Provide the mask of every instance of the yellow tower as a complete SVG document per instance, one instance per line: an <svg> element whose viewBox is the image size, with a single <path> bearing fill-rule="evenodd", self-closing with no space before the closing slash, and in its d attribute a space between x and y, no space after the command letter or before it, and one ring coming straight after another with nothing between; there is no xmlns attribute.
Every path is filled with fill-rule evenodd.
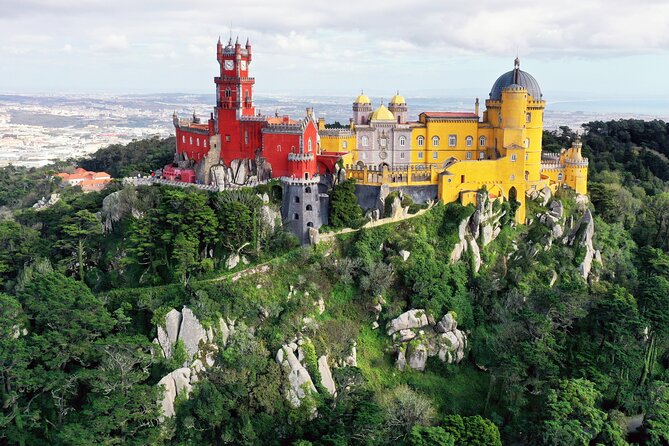
<svg viewBox="0 0 669 446"><path fill-rule="evenodd" d="M577 137L576 141L573 142L571 148L563 151L560 155L560 163L564 165L565 177L563 182L573 189L579 194L587 194L588 160L587 158L583 158L581 153L582 145L580 137Z"/></svg>

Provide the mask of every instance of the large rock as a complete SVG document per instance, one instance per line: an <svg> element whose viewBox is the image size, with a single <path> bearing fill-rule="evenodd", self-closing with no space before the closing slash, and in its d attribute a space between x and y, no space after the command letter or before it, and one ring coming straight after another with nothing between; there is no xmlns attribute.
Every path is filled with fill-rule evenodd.
<svg viewBox="0 0 669 446"><path fill-rule="evenodd" d="M451 312L450 312L443 316L443 318L436 324L435 331L441 333L446 333L456 329L457 323L453 316Z"/></svg>
<svg viewBox="0 0 669 446"><path fill-rule="evenodd" d="M198 353L200 342L207 340L207 334L197 318L189 308L184 307L182 311L182 319L179 333L179 337L183 342L190 359L191 359Z"/></svg>
<svg viewBox="0 0 669 446"><path fill-rule="evenodd" d="M241 259L238 253L233 253L231 254L230 254L226 261L226 268L229 269L234 269L239 263Z"/></svg>
<svg viewBox="0 0 669 446"><path fill-rule="evenodd" d="M292 407L296 408L300 406L302 400L311 393L317 393L311 377L306 369L301 363L295 353L297 350L297 344L290 344L288 345L283 345L280 350L282 352L277 352L276 360L282 367L288 383L285 396Z"/></svg>
<svg viewBox="0 0 669 446"><path fill-rule="evenodd" d="M387 329L388 335L391 335L401 330L424 327L428 325L428 319L425 310L419 309L414 309L406 312L389 322Z"/></svg>
<svg viewBox="0 0 669 446"><path fill-rule="evenodd" d="M319 372L321 376L321 383L327 390L332 396L336 395L336 389L335 384L330 368L328 364L327 356L321 356L318 360L318 364Z"/></svg>
<svg viewBox="0 0 669 446"><path fill-rule="evenodd" d="M408 363L411 368L415 370L423 371L425 369L426 363L428 356L427 346L420 342L414 344L410 344L408 350Z"/></svg>
<svg viewBox="0 0 669 446"><path fill-rule="evenodd" d="M162 399L158 402L162 410L161 420L167 417L171 417L175 415L174 406L174 402L177 396L184 394L187 398L192 389L190 380L191 376L191 372L190 368L185 367L173 371L161 379L158 383L159 386L164 386L164 391Z"/></svg>
<svg viewBox="0 0 669 446"><path fill-rule="evenodd" d="M471 238L469 241L469 247L471 251L473 262L473 267L476 273L478 272L482 264L482 261L479 248L477 243L475 239Z"/></svg>
<svg viewBox="0 0 669 446"><path fill-rule="evenodd" d="M408 259L410 256L410 252L405 250L401 250L400 249L399 254L403 260L404 261L408 260Z"/></svg>

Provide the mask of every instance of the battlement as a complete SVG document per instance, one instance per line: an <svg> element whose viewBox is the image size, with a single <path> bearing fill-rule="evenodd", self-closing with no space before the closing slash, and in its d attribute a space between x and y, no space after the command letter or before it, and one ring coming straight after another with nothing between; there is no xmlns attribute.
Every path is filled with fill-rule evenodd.
<svg viewBox="0 0 669 446"><path fill-rule="evenodd" d="M291 161L313 161L314 157L313 153L289 153L288 156L288 160Z"/></svg>

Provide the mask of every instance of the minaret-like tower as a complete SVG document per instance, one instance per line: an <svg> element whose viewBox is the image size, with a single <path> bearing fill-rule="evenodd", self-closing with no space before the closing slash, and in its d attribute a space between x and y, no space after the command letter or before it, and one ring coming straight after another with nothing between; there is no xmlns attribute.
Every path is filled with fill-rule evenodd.
<svg viewBox="0 0 669 446"><path fill-rule="evenodd" d="M392 97L390 102L388 108L393 114L396 118L399 124L403 124L407 122L408 109L405 98L397 91L396 95Z"/></svg>
<svg viewBox="0 0 669 446"><path fill-rule="evenodd" d="M368 96L361 91L361 93L356 99L353 104L353 117L354 125L365 125L369 124L369 120L372 113L372 106L371 101Z"/></svg>

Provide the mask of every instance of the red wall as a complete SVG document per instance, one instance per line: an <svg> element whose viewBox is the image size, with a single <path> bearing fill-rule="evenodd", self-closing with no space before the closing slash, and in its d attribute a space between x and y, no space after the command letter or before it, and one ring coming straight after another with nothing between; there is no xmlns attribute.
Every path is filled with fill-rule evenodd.
<svg viewBox="0 0 669 446"><path fill-rule="evenodd" d="M209 136L176 128L177 153L186 153L189 159L200 160L209 152ZM190 142L192 137L192 143Z"/></svg>
<svg viewBox="0 0 669 446"><path fill-rule="evenodd" d="M263 154L272 167L272 177L290 176L288 164L288 154L292 152L299 152L299 148L300 134L270 133L265 132L264 136L263 147Z"/></svg>

